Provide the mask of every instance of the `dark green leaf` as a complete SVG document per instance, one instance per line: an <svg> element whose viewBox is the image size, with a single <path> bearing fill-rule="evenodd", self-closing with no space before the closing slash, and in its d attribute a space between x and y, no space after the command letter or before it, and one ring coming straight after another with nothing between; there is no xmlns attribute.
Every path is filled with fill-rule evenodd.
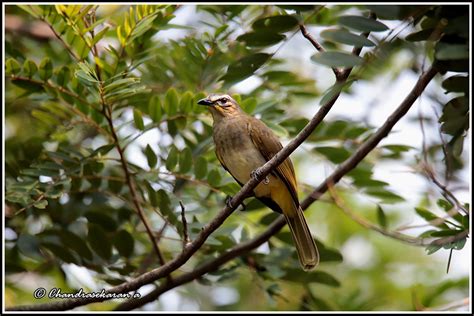
<svg viewBox="0 0 474 316"><path fill-rule="evenodd" d="M116 221L102 210L101 211L97 210L90 210L85 213L85 216L91 224L92 223L96 224L99 226L108 231L115 231L117 227L117 225Z"/></svg>
<svg viewBox="0 0 474 316"><path fill-rule="evenodd" d="M165 97L164 108L165 112L170 116L174 115L178 112L179 102L179 97L177 92L175 88L170 88L167 92Z"/></svg>
<svg viewBox="0 0 474 316"><path fill-rule="evenodd" d="M376 197L380 199L385 203L396 203L405 201L406 200L402 197L392 192L387 190L386 188L382 188L374 187L375 188L370 188L366 190L366 193L372 196Z"/></svg>
<svg viewBox="0 0 474 316"><path fill-rule="evenodd" d="M452 60L469 59L469 46L461 44L451 44L440 42L438 42L435 48L435 55L436 59L441 60Z"/></svg>
<svg viewBox="0 0 474 316"><path fill-rule="evenodd" d="M319 64L325 65L331 67L352 67L357 66L363 64L364 60L360 57L348 53L338 52L331 52L327 51L327 52L318 53L312 56L311 60Z"/></svg>
<svg viewBox="0 0 474 316"><path fill-rule="evenodd" d="M434 41L438 40L441 34L441 32L436 32L436 29L432 28L428 28L430 29L424 29L420 31L412 33L406 36L405 40L414 42L421 41Z"/></svg>
<svg viewBox="0 0 474 316"><path fill-rule="evenodd" d="M340 147L334 147L320 146L322 147L318 147L314 148L315 151L323 155L328 159L337 164L342 162L349 158L351 154L349 151L344 148Z"/></svg>
<svg viewBox="0 0 474 316"><path fill-rule="evenodd" d="M463 92L467 94L469 90L469 77L467 76L455 75L457 76L452 76L446 79L442 82L442 87L448 91L446 92Z"/></svg>
<svg viewBox="0 0 474 316"><path fill-rule="evenodd" d="M208 173L207 180L208 182L211 186L216 187L220 184L221 180L221 176L218 170L214 169L213 169Z"/></svg>
<svg viewBox="0 0 474 316"><path fill-rule="evenodd" d="M89 223L88 228L88 234L87 239L90 246L94 251L96 253L101 257L106 260L110 258L112 254L112 246L109 239L104 230L100 226L93 223Z"/></svg>
<svg viewBox="0 0 474 316"><path fill-rule="evenodd" d="M23 68L23 72L25 76L30 78L35 75L38 69L37 66L33 60L28 59L24 61Z"/></svg>
<svg viewBox="0 0 474 316"><path fill-rule="evenodd" d="M122 229L116 233L113 240L115 248L116 248L121 255L125 257L129 257L133 254L134 246L134 239L128 231Z"/></svg>
<svg viewBox="0 0 474 316"><path fill-rule="evenodd" d="M89 259L87 260L92 260L92 253L85 241L85 240L80 237L72 232L67 230L62 230L58 232L61 239L61 242L64 246L73 250L82 258Z"/></svg>
<svg viewBox="0 0 474 316"><path fill-rule="evenodd" d="M358 47L372 47L376 45L364 36L354 34L349 32L345 30L335 29L329 29L321 32L321 36L326 39L332 41L344 44L351 45Z"/></svg>
<svg viewBox="0 0 474 316"><path fill-rule="evenodd" d="M8 58L6 62L6 75L18 75L21 70L21 66L16 60L12 58Z"/></svg>
<svg viewBox="0 0 474 316"><path fill-rule="evenodd" d="M347 15L345 16L341 16L338 20L338 24L357 30L365 32L380 32L388 30L388 27L384 24L378 21L362 16L357 16Z"/></svg>
<svg viewBox="0 0 474 316"><path fill-rule="evenodd" d="M255 30L274 33L279 33L289 31L293 29L298 25L298 21L296 17L289 15L279 15L275 16L267 17L259 19L252 24L252 28Z"/></svg>
<svg viewBox="0 0 474 316"><path fill-rule="evenodd" d="M18 237L17 244L18 248L21 253L29 258L38 259L42 258L42 255L40 251L38 239L34 236L29 234L22 234Z"/></svg>
<svg viewBox="0 0 474 316"><path fill-rule="evenodd" d="M160 97L156 95L152 97L151 97L149 102L148 111L150 118L154 121L152 122L158 123L161 121L162 115L162 111L163 113Z"/></svg>
<svg viewBox="0 0 474 316"><path fill-rule="evenodd" d="M53 71L53 66L51 60L47 57L45 58L44 58L40 64L39 69L39 75L41 79L45 81L52 77Z"/></svg>
<svg viewBox="0 0 474 316"><path fill-rule="evenodd" d="M380 226L385 229L386 227L387 229L387 218L384 211L380 205L377 205L377 219Z"/></svg>
<svg viewBox="0 0 474 316"><path fill-rule="evenodd" d="M234 83L245 79L250 76L268 60L271 56L270 54L262 53L257 53L242 58L229 66L226 74L222 77L220 79L228 83Z"/></svg>
<svg viewBox="0 0 474 316"><path fill-rule="evenodd" d="M286 275L281 278L285 280L298 283L298 284L319 283L331 286L337 287L340 285L339 281L329 274L325 272L321 271L303 272L298 269L288 269Z"/></svg>
<svg viewBox="0 0 474 316"><path fill-rule="evenodd" d="M179 156L179 171L182 173L186 173L191 170L193 163L192 152L190 148L187 147L183 149Z"/></svg>
<svg viewBox="0 0 474 316"><path fill-rule="evenodd" d="M133 108L133 113L134 123L137 128L138 129L143 131L144 129L144 124L142 116L141 111L135 108L134 110Z"/></svg>
<svg viewBox="0 0 474 316"><path fill-rule="evenodd" d="M150 168L152 169L156 166L157 162L157 157L153 150L148 143L147 145L144 152L147 159L147 162Z"/></svg>
<svg viewBox="0 0 474 316"><path fill-rule="evenodd" d="M285 35L274 33L270 33L261 31L259 32L254 32L246 33L238 37L237 40L245 42L248 46L255 47L263 47L273 45L285 39Z"/></svg>
<svg viewBox="0 0 474 316"><path fill-rule="evenodd" d="M54 258L58 258L63 261L67 263L70 263L79 264L78 260L76 258L73 254L69 249L70 248L63 247L57 244L46 242L42 242L42 246L45 248L49 249L52 253L54 257Z"/></svg>
<svg viewBox="0 0 474 316"><path fill-rule="evenodd" d="M175 168L178 162L178 150L175 148L177 147L172 146L170 150L165 164L166 168L170 171L174 171Z"/></svg>
<svg viewBox="0 0 474 316"><path fill-rule="evenodd" d="M382 5L365 5L366 7L375 13L376 13L377 17L383 19L393 20L401 18L400 13L401 10L400 5L390 5L384 4Z"/></svg>
<svg viewBox="0 0 474 316"><path fill-rule="evenodd" d="M195 175L197 179L203 179L207 174L207 161L204 157L200 156L198 156L195 161L194 166Z"/></svg>

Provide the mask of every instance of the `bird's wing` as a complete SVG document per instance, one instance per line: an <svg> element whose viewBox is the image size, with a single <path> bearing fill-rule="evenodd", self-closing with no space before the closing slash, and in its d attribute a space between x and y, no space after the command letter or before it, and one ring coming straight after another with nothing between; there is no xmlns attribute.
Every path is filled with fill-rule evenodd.
<svg viewBox="0 0 474 316"><path fill-rule="evenodd" d="M263 122L253 117L249 122L247 128L253 143L260 152L266 161L270 160L273 156L279 152L283 147L277 137L270 128L268 128ZM288 158L278 166L275 171L279 178L284 182L297 205L299 205L297 194L297 186L294 169L291 160Z"/></svg>

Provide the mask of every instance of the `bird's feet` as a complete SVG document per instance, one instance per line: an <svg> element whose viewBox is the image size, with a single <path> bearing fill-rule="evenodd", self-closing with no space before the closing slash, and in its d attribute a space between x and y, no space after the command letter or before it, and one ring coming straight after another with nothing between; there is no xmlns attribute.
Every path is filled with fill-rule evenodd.
<svg viewBox="0 0 474 316"><path fill-rule="evenodd" d="M258 180L261 176L261 172L259 167L251 172L251 176L252 178ZM267 175L263 180L263 184L269 184L270 181Z"/></svg>
<svg viewBox="0 0 474 316"><path fill-rule="evenodd" d="M230 208L234 207L233 206L231 202L232 200L232 196L228 195L225 201L226 205ZM239 205L242 206L242 210L240 211L244 211L246 210L246 206L243 202Z"/></svg>

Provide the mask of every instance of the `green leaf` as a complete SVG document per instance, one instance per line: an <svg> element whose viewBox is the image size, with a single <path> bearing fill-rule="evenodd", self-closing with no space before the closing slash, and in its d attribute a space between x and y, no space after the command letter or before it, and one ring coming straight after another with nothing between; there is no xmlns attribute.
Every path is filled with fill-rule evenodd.
<svg viewBox="0 0 474 316"><path fill-rule="evenodd" d="M325 105L329 103L335 97L346 87L348 87L356 80L352 79L351 79L342 83L341 82L337 82L326 91L320 102L321 105Z"/></svg>
<svg viewBox="0 0 474 316"><path fill-rule="evenodd" d="M448 229L450 228L445 224L443 220L442 220L436 215L424 208L418 207L416 207L415 210L418 215L424 219L429 222L435 220L439 220L440 223L436 225L433 224L433 226L445 227L443 228Z"/></svg>
<svg viewBox="0 0 474 316"><path fill-rule="evenodd" d="M142 117L141 111L136 108L133 109L133 113L134 123L135 125L138 129L143 131L145 127L144 126L143 118Z"/></svg>
<svg viewBox="0 0 474 316"><path fill-rule="evenodd" d="M348 158L349 158L351 154L347 149L340 147L335 147L322 146L314 148L314 152L315 151L323 155L328 159L334 163L338 164L344 161Z"/></svg>
<svg viewBox="0 0 474 316"><path fill-rule="evenodd" d="M98 210L90 210L85 213L85 217L88 219L89 223L93 223L96 224L104 229L108 231L115 231L117 228L117 222L109 215L104 212L105 210L101 209L100 211Z"/></svg>
<svg viewBox="0 0 474 316"><path fill-rule="evenodd" d="M200 156L198 156L195 161L194 163L194 167L195 177L198 179L203 179L207 174L207 161L204 157Z"/></svg>
<svg viewBox="0 0 474 316"><path fill-rule="evenodd" d="M61 242L64 246L73 250L82 258L84 258L88 260L92 260L92 253L85 241L85 240L80 237L74 233L70 231L64 229L60 231L59 230L58 234L61 240Z"/></svg>
<svg viewBox="0 0 474 316"><path fill-rule="evenodd" d="M430 255L434 253L442 248L442 246L433 244L432 245L428 245L425 250L426 250L428 255Z"/></svg>
<svg viewBox="0 0 474 316"><path fill-rule="evenodd" d="M218 187L221 181L221 176L218 170L216 169L212 169L208 174L207 179L208 183L213 187Z"/></svg>
<svg viewBox="0 0 474 316"><path fill-rule="evenodd" d="M449 92L463 92L467 94L469 90L469 76L456 75L450 77L446 79L442 82L442 87Z"/></svg>
<svg viewBox="0 0 474 316"><path fill-rule="evenodd" d="M43 257L40 250L39 246L39 242L38 240L35 236L28 234L20 234L16 243L20 252L24 255L30 258L36 259L37 260L42 258Z"/></svg>
<svg viewBox="0 0 474 316"><path fill-rule="evenodd" d="M69 82L71 78L71 72L69 67L67 66L63 66L58 70L56 72L56 82L59 86L63 87L67 85Z"/></svg>
<svg viewBox="0 0 474 316"><path fill-rule="evenodd" d="M39 69L39 75L42 80L47 81L52 76L53 72L53 66L51 60L47 57L45 58L44 58L40 64Z"/></svg>
<svg viewBox="0 0 474 316"><path fill-rule="evenodd" d="M285 276L284 275L281 279L301 284L319 283L331 286L336 287L340 286L340 282L331 275L325 272L321 271L304 272L299 269L288 269Z"/></svg>
<svg viewBox="0 0 474 316"><path fill-rule="evenodd" d="M240 104L242 109L247 113L250 114L252 114L256 108L258 103L256 98L250 97L252 98L247 98Z"/></svg>
<svg viewBox="0 0 474 316"><path fill-rule="evenodd" d="M408 41L414 42L423 41L434 41L438 40L442 33L440 32L436 32L435 28L430 28L428 29L424 29L420 31L414 32L408 35L404 38Z"/></svg>
<svg viewBox="0 0 474 316"><path fill-rule="evenodd" d="M47 207L48 203L48 201L46 200L41 200L36 202L32 205L36 208L41 209L45 209Z"/></svg>
<svg viewBox="0 0 474 316"><path fill-rule="evenodd" d="M193 164L192 153L191 149L187 147L183 149L179 156L179 171L184 174L191 170Z"/></svg>
<svg viewBox="0 0 474 316"><path fill-rule="evenodd" d="M63 247L57 244L46 242L42 242L42 246L45 248L49 249L54 256L54 258L58 258L64 262L68 263L72 263L78 265L79 263L75 256L70 252L69 248Z"/></svg>
<svg viewBox="0 0 474 316"><path fill-rule="evenodd" d="M344 44L351 45L358 47L372 47L376 45L364 36L354 34L349 32L345 30L337 29L329 29L321 32L321 36L326 39L332 41Z"/></svg>
<svg viewBox="0 0 474 316"><path fill-rule="evenodd" d="M376 13L377 17L382 19L395 20L401 18L400 13L401 15L401 10L400 5L390 5L384 4L382 5L365 5L367 8Z"/></svg>
<svg viewBox="0 0 474 316"><path fill-rule="evenodd" d="M370 195L378 198L385 203L397 203L405 201L406 200L402 197L392 192L387 190L386 188L382 188L374 187L375 188L370 188L365 191L366 193Z"/></svg>
<svg viewBox="0 0 474 316"><path fill-rule="evenodd" d="M285 39L285 36L281 34L264 32L263 30L259 32L254 32L246 33L237 37L237 40L245 42L248 46L255 47L263 47L272 45L276 44Z"/></svg>
<svg viewBox="0 0 474 316"><path fill-rule="evenodd" d="M179 104L179 108L180 112L187 113L188 113L192 112L194 105L192 102L193 98L193 94L189 91L186 91L181 97L180 103Z"/></svg>
<svg viewBox="0 0 474 316"><path fill-rule="evenodd" d="M33 60L28 59L24 61L23 68L23 72L25 76L30 78L35 75L38 69L37 66Z"/></svg>
<svg viewBox="0 0 474 316"><path fill-rule="evenodd" d="M21 66L16 60L12 58L8 58L6 62L6 74L9 75L15 75L19 74L21 70Z"/></svg>
<svg viewBox="0 0 474 316"><path fill-rule="evenodd" d="M148 109L148 114L149 112L150 118L154 121L152 122L158 123L161 121L163 109L162 108L161 101L159 96L155 95L150 98Z"/></svg>
<svg viewBox="0 0 474 316"><path fill-rule="evenodd" d="M252 29L263 32L279 33L289 31L295 28L298 24L298 20L296 17L289 15L277 15L275 16L267 17L259 19L252 24Z"/></svg>
<svg viewBox="0 0 474 316"><path fill-rule="evenodd" d="M121 255L125 257L129 257L133 254L134 248L134 239L128 231L122 229L115 234L113 241L115 247Z"/></svg>
<svg viewBox="0 0 474 316"><path fill-rule="evenodd" d="M227 84L232 84L240 81L245 79L250 76L268 60L272 55L264 53L257 53L242 58L228 67L227 72L220 80L224 80Z"/></svg>
<svg viewBox="0 0 474 316"><path fill-rule="evenodd" d="M383 229L387 228L387 218L384 211L380 205L377 205L377 218L378 222Z"/></svg>
<svg viewBox="0 0 474 316"><path fill-rule="evenodd" d="M340 16L338 20L338 24L344 26L357 30L365 32L380 32L388 30L388 27L384 24L380 22L366 17L360 16L347 15L345 16Z"/></svg>
<svg viewBox="0 0 474 316"><path fill-rule="evenodd" d="M178 112L179 102L179 97L177 92L175 88L170 88L167 92L165 97L164 108L166 114L167 112L168 116L170 116L174 115Z"/></svg>
<svg viewBox="0 0 474 316"><path fill-rule="evenodd" d="M30 81L18 80L14 80L14 78L11 82L15 85L25 90L29 93L41 92L45 90L44 89L42 85L38 83Z"/></svg>
<svg viewBox="0 0 474 316"><path fill-rule="evenodd" d="M157 157L153 150L148 143L147 145L144 152L147 159L148 165L152 170L156 165L157 163Z"/></svg>
<svg viewBox="0 0 474 316"><path fill-rule="evenodd" d="M178 162L178 149L177 151L176 147L172 146L168 154L168 156L165 164L166 168L170 171L173 171L175 168Z"/></svg>
<svg viewBox="0 0 474 316"><path fill-rule="evenodd" d="M435 58L439 60L454 60L469 59L469 46L462 44L451 44L440 42L438 42L435 48Z"/></svg>
<svg viewBox="0 0 474 316"><path fill-rule="evenodd" d="M109 239L106 234L104 230L98 225L93 223L88 223L88 231L87 240L90 246L94 251L96 253L101 257L106 260L110 258L112 254L112 246Z"/></svg>
<svg viewBox="0 0 474 316"><path fill-rule="evenodd" d="M103 28L99 32L95 34L93 39L91 45L92 46L99 42L105 35L109 29L109 27L107 26Z"/></svg>
<svg viewBox="0 0 474 316"><path fill-rule="evenodd" d="M326 51L328 52L324 52L318 53L312 56L311 60L319 64L331 67L352 67L360 65L364 62L363 58L348 53L340 52L332 52Z"/></svg>

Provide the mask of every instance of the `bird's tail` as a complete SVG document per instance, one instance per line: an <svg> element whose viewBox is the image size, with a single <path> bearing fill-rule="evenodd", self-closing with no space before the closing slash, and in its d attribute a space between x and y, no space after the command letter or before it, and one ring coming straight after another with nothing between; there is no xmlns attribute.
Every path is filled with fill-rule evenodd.
<svg viewBox="0 0 474 316"><path fill-rule="evenodd" d="M283 212L293 237L297 251L300 262L304 270L311 270L317 266L319 262L319 253L303 214L303 211L300 206L297 206L295 212L291 212L291 214L285 214L288 212Z"/></svg>

